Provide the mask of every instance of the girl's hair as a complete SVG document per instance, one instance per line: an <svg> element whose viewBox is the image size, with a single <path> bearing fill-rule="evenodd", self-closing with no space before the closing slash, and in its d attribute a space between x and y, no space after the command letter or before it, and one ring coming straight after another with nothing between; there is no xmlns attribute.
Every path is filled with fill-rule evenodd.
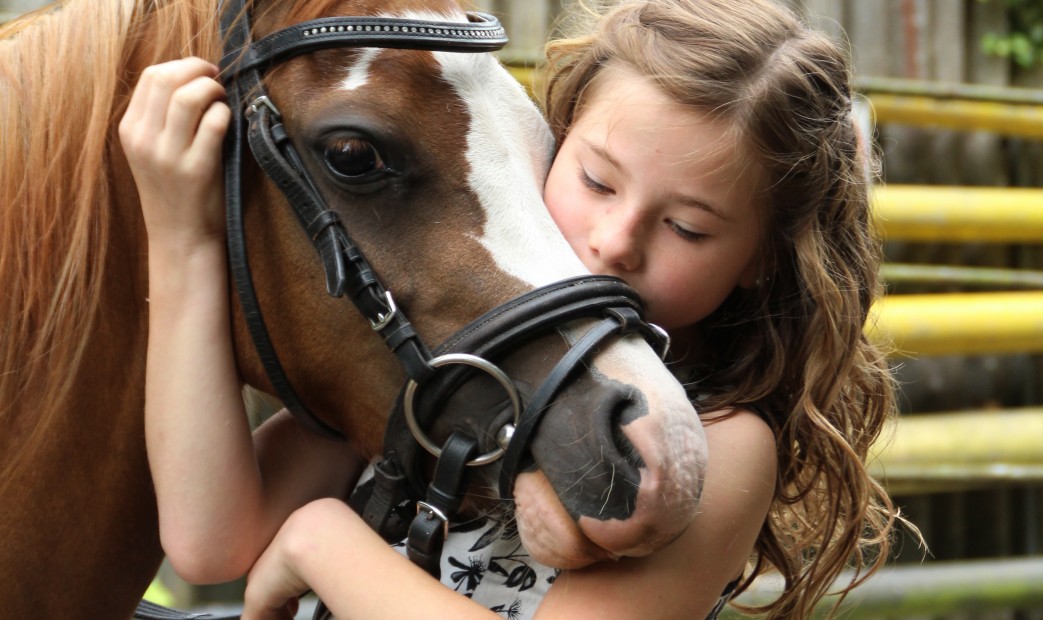
<svg viewBox="0 0 1043 620"><path fill-rule="evenodd" d="M756 610L774 618L806 618L846 566L856 568L855 579L837 587L844 595L886 561L897 512L883 488L868 473L865 463L869 449L894 411L894 387L884 354L866 338L864 329L871 306L882 292L878 271L881 249L869 210L870 149L862 147L852 117L849 62L846 50L769 0L626 0L598 13L582 35L549 43L542 97L547 116L559 143L584 107L584 92L607 64L625 66L648 78L676 101L730 124L750 161L766 173L764 252L760 283L752 290L737 289L701 326L704 339L698 393L708 395L700 404L706 411L744 404L761 413L775 431L778 473L775 496L742 586L773 567L781 573L786 587L777 601Z"/></svg>

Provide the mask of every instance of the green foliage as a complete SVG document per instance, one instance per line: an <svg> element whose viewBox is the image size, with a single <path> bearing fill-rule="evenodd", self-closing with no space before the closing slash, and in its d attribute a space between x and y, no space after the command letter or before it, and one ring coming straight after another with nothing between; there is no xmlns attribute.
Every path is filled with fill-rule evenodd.
<svg viewBox="0 0 1043 620"><path fill-rule="evenodd" d="M978 0L983 3L992 2L1000 2L1005 5L1009 24L1009 32L1005 34L991 32L984 35L981 42L983 51L987 54L1010 59L1022 67L1029 68L1043 64L1043 0Z"/></svg>

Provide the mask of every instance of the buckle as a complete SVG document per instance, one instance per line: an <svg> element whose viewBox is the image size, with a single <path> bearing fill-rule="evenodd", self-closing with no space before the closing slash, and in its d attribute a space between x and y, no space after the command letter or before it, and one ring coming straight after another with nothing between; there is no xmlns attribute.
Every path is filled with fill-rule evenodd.
<svg viewBox="0 0 1043 620"><path fill-rule="evenodd" d="M424 501L417 501L417 516L423 515L426 519L435 519L441 522L443 534L443 540L447 539L449 534L449 519L442 510Z"/></svg>
<svg viewBox="0 0 1043 620"><path fill-rule="evenodd" d="M255 114L256 114L261 106L267 107L273 114L275 119L281 119L281 114L272 101L265 95L260 95L249 104L244 112L244 116L249 119Z"/></svg>
<svg viewBox="0 0 1043 620"><path fill-rule="evenodd" d="M397 313L397 308L389 291L385 291L385 298L387 303L388 311L382 314L378 314L376 320L370 318L370 325L373 330L378 332L382 330L393 320Z"/></svg>

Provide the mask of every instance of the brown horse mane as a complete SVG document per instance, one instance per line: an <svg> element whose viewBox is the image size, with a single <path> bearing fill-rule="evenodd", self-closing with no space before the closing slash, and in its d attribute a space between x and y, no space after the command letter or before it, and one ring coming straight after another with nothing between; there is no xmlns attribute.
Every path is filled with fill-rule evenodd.
<svg viewBox="0 0 1043 620"><path fill-rule="evenodd" d="M62 411L74 405L73 386L103 305L104 269L117 216L112 206L118 195L135 196L132 188L116 188L114 171L124 166L115 131L139 72L147 65L192 54L216 61L220 50L216 0L118 0L103 2L69 0L51 5L0 27L0 277L0 418L5 426L18 425L30 444ZM283 1L272 4L294 16L328 10L330 2ZM4 468L16 468L19 459L9 453ZM0 470L0 489L4 486L12 469Z"/></svg>

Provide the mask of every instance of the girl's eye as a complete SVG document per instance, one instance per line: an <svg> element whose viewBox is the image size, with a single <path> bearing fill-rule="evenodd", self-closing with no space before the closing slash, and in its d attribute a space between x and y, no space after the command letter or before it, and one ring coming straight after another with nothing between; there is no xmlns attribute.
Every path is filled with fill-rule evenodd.
<svg viewBox="0 0 1043 620"><path fill-rule="evenodd" d="M582 184L592 191L599 194L609 195L615 192L612 189L591 177L583 167L580 167L578 171L579 180L580 180Z"/></svg>
<svg viewBox="0 0 1043 620"><path fill-rule="evenodd" d="M336 175L347 180L359 180L375 173L386 171L387 167L381 156L374 146L367 140L357 137L339 137L331 140L326 146L324 154L324 160L328 168Z"/></svg>
<svg viewBox="0 0 1043 620"><path fill-rule="evenodd" d="M672 232L673 232L682 239L686 241L699 241L707 236L705 233L697 232L686 228L671 220L668 220L668 224Z"/></svg>

